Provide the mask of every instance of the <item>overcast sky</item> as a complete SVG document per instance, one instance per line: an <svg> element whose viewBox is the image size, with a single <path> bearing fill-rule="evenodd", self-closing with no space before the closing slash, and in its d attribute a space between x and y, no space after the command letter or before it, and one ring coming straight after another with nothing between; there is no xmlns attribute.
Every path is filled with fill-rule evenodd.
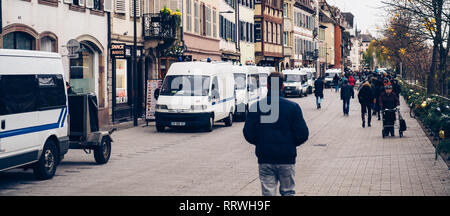
<svg viewBox="0 0 450 216"><path fill-rule="evenodd" d="M384 10L379 7L383 6L380 0L326 0L330 4L338 7L344 12L351 12L355 16L354 23L354 28L356 23L358 29L362 30L362 33L366 33L367 30L375 36L377 31L375 26L382 26L384 22Z"/></svg>

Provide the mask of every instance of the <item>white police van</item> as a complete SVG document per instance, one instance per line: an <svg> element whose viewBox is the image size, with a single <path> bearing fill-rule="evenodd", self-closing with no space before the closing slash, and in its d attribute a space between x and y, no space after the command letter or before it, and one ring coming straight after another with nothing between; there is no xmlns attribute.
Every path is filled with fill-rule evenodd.
<svg viewBox="0 0 450 216"><path fill-rule="evenodd" d="M231 126L233 122L233 117L235 110L235 84L233 72L233 65L226 63L188 62L181 62L172 64L164 80L159 96L155 114L157 131L161 132L165 130L165 127L203 127L209 132L213 130L214 123L220 121L224 121L226 126Z"/></svg>
<svg viewBox="0 0 450 216"><path fill-rule="evenodd" d="M297 69L295 70L285 70L283 71L284 79L284 95L287 96L299 96L297 97L307 96L308 87L307 78L307 73Z"/></svg>
<svg viewBox="0 0 450 216"><path fill-rule="evenodd" d="M67 100L63 67L60 54L55 53L0 49L0 171L21 167L32 168L37 179L48 179L53 177L57 166L67 152L69 147L67 116L68 115Z"/></svg>
<svg viewBox="0 0 450 216"><path fill-rule="evenodd" d="M238 118L245 120L250 104L257 102L259 98L257 92L258 88L258 82L256 77L258 70L255 66L234 66L233 70L235 82L236 100L236 108L235 115L236 115L235 119Z"/></svg>

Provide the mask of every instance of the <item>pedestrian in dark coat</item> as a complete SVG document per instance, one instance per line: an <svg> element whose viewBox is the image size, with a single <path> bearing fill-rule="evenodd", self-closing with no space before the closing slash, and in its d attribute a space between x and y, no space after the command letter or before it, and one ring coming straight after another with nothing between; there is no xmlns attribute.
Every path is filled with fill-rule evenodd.
<svg viewBox="0 0 450 216"><path fill-rule="evenodd" d="M375 79L373 83L372 91L374 100L373 101L373 111L374 109L373 115L377 115L379 120L381 119L380 112L379 102L378 100L383 90L383 84L380 80L376 79Z"/></svg>
<svg viewBox="0 0 450 216"><path fill-rule="evenodd" d="M338 92L339 90L339 77L336 73L335 76L333 78L333 84L335 88L335 91Z"/></svg>
<svg viewBox="0 0 450 216"><path fill-rule="evenodd" d="M359 103L361 104L361 108L362 126L364 129L365 125L365 115L367 112L368 116L368 127L371 127L371 123L372 109L373 98L372 91L370 83L366 81L362 86L358 94Z"/></svg>
<svg viewBox="0 0 450 216"><path fill-rule="evenodd" d="M324 88L325 86L324 81L322 77L319 77L315 82L314 84L315 88L315 95L316 99L317 109L321 109L321 103L323 102L324 94L323 95Z"/></svg>
<svg viewBox="0 0 450 216"><path fill-rule="evenodd" d="M309 131L303 117L302 111L299 105L282 97L273 97L274 93L270 92L270 85L273 79L279 79L282 87L283 80L282 75L278 73L272 73L268 79L268 86L269 92L266 98L252 105L247 116L243 132L245 139L250 143L256 146L255 152L258 159L259 169L259 176L262 187L262 194L265 196L275 196L278 182L280 182L280 194L284 196L295 195L295 184L294 180L295 172L295 167L297 152L296 148L307 141L309 135ZM275 123L263 123L263 116L268 116L275 111L262 112L260 108L261 104L270 104L276 100L279 103L278 118Z"/></svg>
<svg viewBox="0 0 450 216"><path fill-rule="evenodd" d="M401 92L401 88L399 84L398 85L398 80L394 79L392 81L392 85L393 91L397 96L398 97L400 96Z"/></svg>
<svg viewBox="0 0 450 216"><path fill-rule="evenodd" d="M343 109L344 115L346 115L348 116L349 114L350 98L354 98L354 91L352 86L348 84L348 80L345 80L341 90L341 100L343 100Z"/></svg>

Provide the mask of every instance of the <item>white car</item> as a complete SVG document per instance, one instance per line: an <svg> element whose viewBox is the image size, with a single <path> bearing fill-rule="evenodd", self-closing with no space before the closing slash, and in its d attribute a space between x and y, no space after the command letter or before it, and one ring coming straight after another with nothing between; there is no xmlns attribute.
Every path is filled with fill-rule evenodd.
<svg viewBox="0 0 450 216"><path fill-rule="evenodd" d="M209 132L213 130L214 123L220 121L224 121L226 126L231 126L233 122L233 117L235 110L235 84L233 70L235 66L225 63L189 62L179 62L171 65L165 78L159 96L155 114L157 131L161 132L165 130L165 127L203 127Z"/></svg>
<svg viewBox="0 0 450 216"><path fill-rule="evenodd" d="M0 133L0 171L19 167L32 168L37 179L48 179L54 176L57 166L69 149L68 126L67 122L68 108L63 66L61 56L55 53L31 51L0 49L0 120L1 124Z"/></svg>

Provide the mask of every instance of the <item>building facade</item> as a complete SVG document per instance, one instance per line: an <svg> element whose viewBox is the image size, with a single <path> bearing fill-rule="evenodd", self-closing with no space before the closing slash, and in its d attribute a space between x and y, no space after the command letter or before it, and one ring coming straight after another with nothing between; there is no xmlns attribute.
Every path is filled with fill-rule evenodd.
<svg viewBox="0 0 450 216"><path fill-rule="evenodd" d="M145 94L144 96L146 82L147 72L152 70L145 68L145 60L143 52L144 48L143 26L143 12L142 7L145 2L142 0L137 0L136 8L137 32L136 36L137 38L137 68L133 68L134 66L132 57L134 37L134 11L133 0L115 0L113 9L109 20L110 28L109 26L111 49L116 50L123 49L123 55L110 55L108 61L109 68L108 75L109 79L108 86L108 94L111 96L109 101L111 105L109 118L111 123L115 123L132 120L134 109L136 109L139 117L145 115ZM138 96L138 105L134 107L133 98ZM134 82L135 75L137 83Z"/></svg>
<svg viewBox="0 0 450 216"><path fill-rule="evenodd" d="M267 1L255 0L255 14L254 18L255 26L255 64L263 66L271 66L276 68L279 70L280 63L283 59L283 40L282 36L283 28L283 0L265 0Z"/></svg>
<svg viewBox="0 0 450 216"><path fill-rule="evenodd" d="M293 68L294 64L294 25L293 20L294 8L294 4L295 0L284 0L283 9L283 54L284 58L281 67L283 69L288 69Z"/></svg>
<svg viewBox="0 0 450 216"><path fill-rule="evenodd" d="M220 40L219 49L221 53L221 60L224 61L236 62L240 62L240 54L239 47L240 45L238 35L238 27L239 15L238 17L239 9L238 0L219 0L219 30Z"/></svg>
<svg viewBox="0 0 450 216"><path fill-rule="evenodd" d="M66 0L62 1L52 0L30 0L26 1L8 0L2 0L2 33L0 36L0 48L34 50L60 53L63 57L62 61L64 66L66 79L70 82L73 90L78 93L95 93L98 99L99 111L99 116L109 116L108 107L110 106L111 98L107 91L107 81L109 76L107 74L109 67L107 63L108 49L108 11L112 9L111 1L89 0ZM78 41L80 45L80 51L71 56L68 56L69 52L65 45L72 39ZM107 119L100 117L102 123L107 122Z"/></svg>
<svg viewBox="0 0 450 216"><path fill-rule="evenodd" d="M294 59L293 64L295 68L302 67L314 67L314 53L316 49L316 42L314 38L317 33L315 29L316 23L314 15L315 14L315 10L313 6L313 2L306 0L296 0L294 4L293 10L294 36Z"/></svg>
<svg viewBox="0 0 450 216"><path fill-rule="evenodd" d="M242 65L251 65L255 64L255 48L254 44L255 40L254 27L254 20L255 0L239 0L239 7L238 11L239 17L239 21L238 32L239 36L238 38L239 42L240 60Z"/></svg>

